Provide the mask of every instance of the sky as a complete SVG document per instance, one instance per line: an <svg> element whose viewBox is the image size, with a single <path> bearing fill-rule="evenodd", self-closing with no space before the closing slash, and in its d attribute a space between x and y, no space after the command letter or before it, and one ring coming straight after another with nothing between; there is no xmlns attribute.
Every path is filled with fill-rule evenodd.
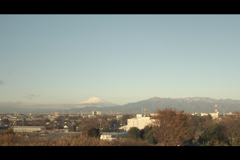
<svg viewBox="0 0 240 160"><path fill-rule="evenodd" d="M109 102L122 105L147 99L154 97L171 98L200 97L208 97L216 99L228 99L240 100L240 15L143 15L91 15L68 15L0 15L0 102L21 102L25 104L77 104L94 96L98 96Z"/></svg>

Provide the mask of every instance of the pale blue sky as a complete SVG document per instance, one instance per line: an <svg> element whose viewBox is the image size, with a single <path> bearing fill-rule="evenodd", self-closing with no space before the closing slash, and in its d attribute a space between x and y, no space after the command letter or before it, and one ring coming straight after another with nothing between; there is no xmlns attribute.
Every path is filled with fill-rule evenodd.
<svg viewBox="0 0 240 160"><path fill-rule="evenodd" d="M204 97L240 100L240 25L240 15L0 15L0 102L14 102L52 104L57 103L79 103L97 95L110 102L121 105L147 99L156 96L166 98Z"/></svg>

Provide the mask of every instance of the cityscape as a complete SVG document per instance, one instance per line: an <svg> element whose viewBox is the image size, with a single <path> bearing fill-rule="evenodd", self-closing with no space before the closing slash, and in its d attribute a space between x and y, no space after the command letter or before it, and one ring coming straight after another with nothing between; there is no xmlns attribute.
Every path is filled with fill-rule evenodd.
<svg viewBox="0 0 240 160"><path fill-rule="evenodd" d="M240 15L210 15L147 14L86 14L62 15L52 14L40 15L0 14L0 146L156 146L174 146L178 147L185 146L197 147L206 146L240 146L240 71L240 48L238 42L240 42Z"/></svg>
<svg viewBox="0 0 240 160"><path fill-rule="evenodd" d="M236 123L232 132L238 132L240 128L234 128L239 126L238 121L239 112L233 112L219 114L218 110L217 101L213 108L215 112L211 113L198 113L196 112L191 114L177 111L168 107L164 110L159 110L155 113L148 113L146 107L142 108L142 113L134 114L126 114L116 113L102 114L101 111L94 111L90 114L83 114L83 112L77 113L69 111L69 114L56 112L38 114L30 113L21 114L17 113L7 114L0 114L0 131L2 135L10 135L14 136L18 135L19 140L17 141L25 140L23 145L28 145L26 140L31 141L31 143L35 143L39 144L39 141L45 141L47 140L54 141L64 138L75 137L82 138L85 136L96 138L100 141L99 144L109 146L121 145L126 146L130 145L157 146L202 146L222 145L220 146L234 145L238 145L238 140L230 140L224 139L224 142L220 142L215 139L209 139L210 141L205 142L202 140L201 133L215 125L221 124L223 126L228 125L229 121L233 121L238 122ZM154 134L153 133L155 125L156 127L157 120L161 120L158 114L165 111L172 112L175 116L183 113L186 117L190 118L188 122L187 130L191 128L192 135L186 139L187 135L185 135L185 142L183 137L178 140L175 144L169 143L169 141L158 143ZM134 142L130 141L126 144L121 143L122 139L135 140ZM101 102L100 97L99 100L91 103L91 105ZM226 129L222 129L222 132L230 131ZM101 141L105 141L105 144L100 144ZM167 122L167 117L163 117ZM2 145L6 145L3 141ZM13 143L9 145L17 145ZM140 141L136 139L141 139ZM219 144L215 143L219 142Z"/></svg>

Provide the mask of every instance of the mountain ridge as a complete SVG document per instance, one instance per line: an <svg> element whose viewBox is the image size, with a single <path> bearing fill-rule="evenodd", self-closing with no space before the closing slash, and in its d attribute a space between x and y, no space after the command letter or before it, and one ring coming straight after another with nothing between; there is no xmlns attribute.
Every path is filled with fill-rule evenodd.
<svg viewBox="0 0 240 160"><path fill-rule="evenodd" d="M182 110L188 113L211 113L215 112L215 102L217 102L218 106L218 110L221 114L225 109L225 113L230 112L236 111L240 110L240 100L224 99L214 99L207 97L197 97L175 98L169 98L153 97L148 99L135 102L128 103L124 105L112 106L107 107L103 108L98 108L99 111L102 111L102 113L110 113L110 111L115 112L120 112L123 114L133 114L142 113L142 110L145 106L147 109L147 113L155 113L158 109L173 108L171 109ZM87 111L87 109L85 106L84 110Z"/></svg>
<svg viewBox="0 0 240 160"><path fill-rule="evenodd" d="M117 104L112 105L112 103L105 105L93 103L83 104L75 104L53 105L38 105L28 106L22 103L0 102L0 112L9 113L16 111L17 112L35 112L33 111L42 112L49 112L58 111L60 114L62 110L66 113L69 113L70 110L79 112L82 111L89 114L94 110L101 111L104 115L104 113L117 112L121 112L121 114L133 114L142 113L142 108L146 107L148 113L155 113L159 109L171 108L179 110L183 110L184 112L191 113L211 113L215 112L215 102L217 102L218 108L219 113L223 113L223 110L225 110L225 113L237 111L240 111L240 100L226 99L214 99L207 97L196 97L174 98L151 97L151 98L135 102L128 103L124 105L115 105ZM34 108L40 108L37 110Z"/></svg>

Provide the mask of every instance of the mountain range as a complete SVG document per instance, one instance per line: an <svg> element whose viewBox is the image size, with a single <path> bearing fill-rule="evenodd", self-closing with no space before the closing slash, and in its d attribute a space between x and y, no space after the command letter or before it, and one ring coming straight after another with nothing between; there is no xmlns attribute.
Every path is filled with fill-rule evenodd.
<svg viewBox="0 0 240 160"><path fill-rule="evenodd" d="M218 110L220 114L224 111L225 113L237 111L240 111L240 100L224 99L218 99L220 100L210 98L208 97L198 97L176 98L166 98L154 97L149 99L140 101L134 103L130 103L123 105L113 106L101 108L95 107L94 105L92 106L80 108L75 108L71 109L71 110L79 112L79 111L83 111L83 113L91 113L91 111L95 110L101 111L102 113L119 112L122 114L133 114L142 113L142 111L146 106L146 112L149 113L156 113L158 109L161 109L170 108L178 110L182 110L187 113L193 113L197 112L198 114L203 113L214 113L215 111L215 102L217 102Z"/></svg>
<svg viewBox="0 0 240 160"><path fill-rule="evenodd" d="M102 114L107 113L109 114L110 112L114 113L129 114L136 114L141 113L146 106L146 113L156 113L157 110L160 109L170 108L178 110L182 110L187 113L193 113L197 112L198 114L203 113L211 113L215 112L215 102L217 102L218 111L221 115L225 110L225 113L237 111L240 111L240 100L224 99L214 99L207 97L198 97L176 98L165 98L155 97L144 100L123 105L117 105L106 101L99 97L93 97L89 99L78 104L53 105L43 106L45 105L36 105L33 107L25 108L24 104L18 103L0 103L0 113L5 112L11 113L15 112L36 112L40 113L52 112L56 111L60 113L63 112L68 114L71 109L71 113L82 112L90 115L92 111L101 111Z"/></svg>

